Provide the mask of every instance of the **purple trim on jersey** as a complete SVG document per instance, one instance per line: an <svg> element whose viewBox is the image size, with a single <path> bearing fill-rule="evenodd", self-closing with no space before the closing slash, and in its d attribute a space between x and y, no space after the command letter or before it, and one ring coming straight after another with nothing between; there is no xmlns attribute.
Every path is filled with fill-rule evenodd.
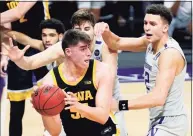
<svg viewBox="0 0 193 136"><path fill-rule="evenodd" d="M95 44L96 43L97 44L101 44L103 42L101 41L96 40Z"/></svg>
<svg viewBox="0 0 193 136"><path fill-rule="evenodd" d="M147 136L155 136L155 134L157 133L158 130L158 128L156 128L156 131L154 132L154 128L156 125L158 125L158 124L162 124L163 121L164 119L164 116L163 116L159 119L159 121L158 120L156 121L157 123L151 127L151 129L148 132ZM158 122L157 121L158 121ZM150 135L149 135L150 134Z"/></svg>

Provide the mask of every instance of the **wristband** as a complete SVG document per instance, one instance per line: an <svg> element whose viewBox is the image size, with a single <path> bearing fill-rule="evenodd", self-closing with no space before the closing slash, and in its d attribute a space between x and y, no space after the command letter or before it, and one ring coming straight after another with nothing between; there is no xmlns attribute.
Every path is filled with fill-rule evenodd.
<svg viewBox="0 0 193 136"><path fill-rule="evenodd" d="M120 111L125 110L129 110L128 105L128 100L120 100L119 103L119 109Z"/></svg>

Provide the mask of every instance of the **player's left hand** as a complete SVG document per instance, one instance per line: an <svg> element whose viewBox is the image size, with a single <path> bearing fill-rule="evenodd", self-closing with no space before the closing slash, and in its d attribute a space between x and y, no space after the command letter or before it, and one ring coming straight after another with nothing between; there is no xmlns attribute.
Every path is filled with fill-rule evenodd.
<svg viewBox="0 0 193 136"><path fill-rule="evenodd" d="M77 99L76 95L71 92L67 92L66 95L65 99L64 97L65 103L65 105L70 105L66 107L65 106L65 110L72 109L73 107L74 110L77 109L77 108L80 103L78 101L78 97Z"/></svg>

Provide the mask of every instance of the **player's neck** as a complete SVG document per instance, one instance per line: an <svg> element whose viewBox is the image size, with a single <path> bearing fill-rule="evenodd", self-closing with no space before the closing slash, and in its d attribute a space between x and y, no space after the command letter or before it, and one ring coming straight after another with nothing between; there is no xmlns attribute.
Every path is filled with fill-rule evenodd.
<svg viewBox="0 0 193 136"><path fill-rule="evenodd" d="M64 64L63 71L64 75L67 75L69 77L74 77L76 79L84 75L86 70L88 69L85 69L81 68L76 65L71 61L67 59L64 60Z"/></svg>
<svg viewBox="0 0 193 136"><path fill-rule="evenodd" d="M168 35L164 35L161 39L154 43L152 43L153 50L153 54L156 54L167 42L169 38L169 36Z"/></svg>

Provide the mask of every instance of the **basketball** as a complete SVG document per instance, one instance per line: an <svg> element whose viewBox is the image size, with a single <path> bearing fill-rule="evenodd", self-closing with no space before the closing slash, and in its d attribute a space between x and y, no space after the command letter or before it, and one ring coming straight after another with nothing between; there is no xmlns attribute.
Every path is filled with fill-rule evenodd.
<svg viewBox="0 0 193 136"><path fill-rule="evenodd" d="M53 116L58 114L63 110L65 105L64 100L65 96L63 92L63 90L56 86L46 85L39 87L32 95L32 103L37 112L41 114L42 115L49 116Z"/></svg>

